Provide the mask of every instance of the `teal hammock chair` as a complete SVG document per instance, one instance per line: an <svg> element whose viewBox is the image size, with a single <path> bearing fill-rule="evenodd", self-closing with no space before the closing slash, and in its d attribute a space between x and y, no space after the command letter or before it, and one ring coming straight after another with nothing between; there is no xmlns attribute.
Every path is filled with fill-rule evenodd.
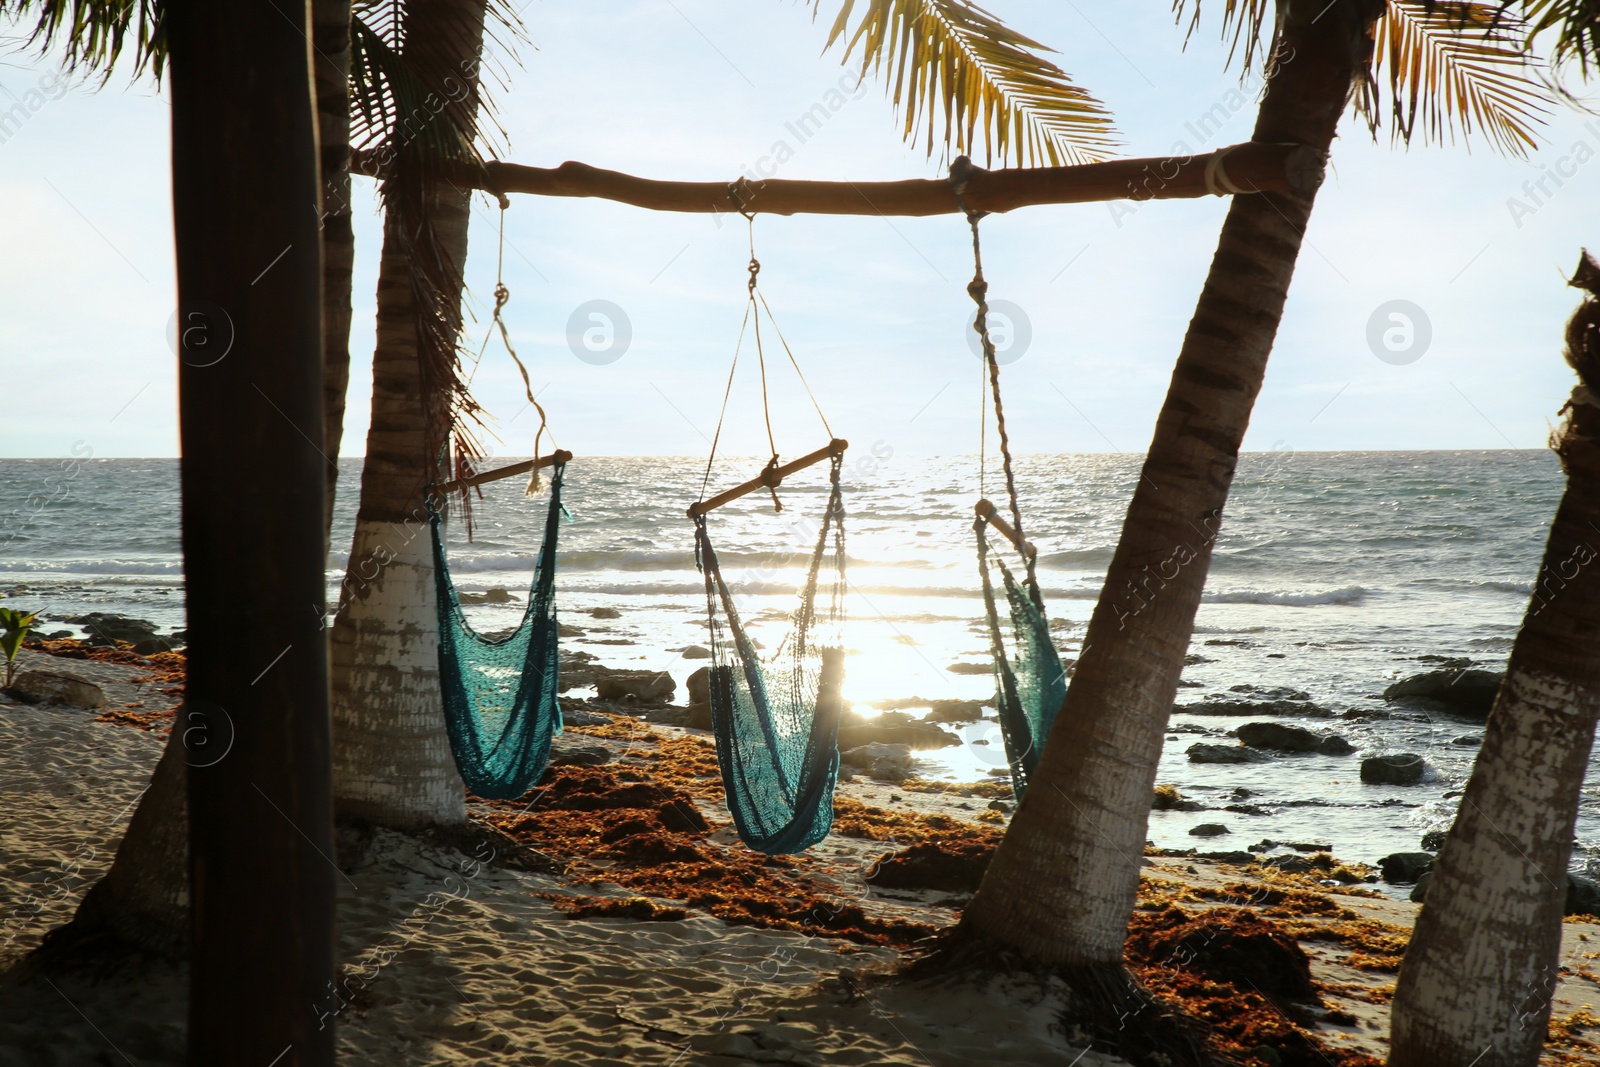
<svg viewBox="0 0 1600 1067"><path fill-rule="evenodd" d="M742 325L700 498L687 512L695 525L696 561L704 576L712 653L708 685L715 741L726 800L741 839L751 848L772 855L800 852L824 838L831 829L838 759L837 737L843 711L845 554L841 466L847 442L833 437L825 447L782 466L772 437L759 313L764 310L781 342L783 338L756 284L760 266L753 249L753 218L746 212L752 233L745 326L753 323L772 458L758 477L709 499L705 497L745 332ZM793 631L765 665L743 625L710 538L706 515L730 501L764 488L771 493L775 510L783 510L775 491L786 476L827 459L830 463L830 490L793 621ZM783 342L792 366L805 384L792 352Z"/></svg>
<svg viewBox="0 0 1600 1067"><path fill-rule="evenodd" d="M439 487L428 495L435 571L438 630L438 661L447 732L460 776L473 794L486 799L514 799L524 795L544 771L553 737L562 729L558 699L558 636L554 584L565 465L572 454L562 451L542 459L518 464ZM510 634L493 638L479 634L468 623L450 576L441 530L442 519L433 499L445 499L450 491L548 466L553 467L544 536L521 622Z"/></svg>
<svg viewBox="0 0 1600 1067"><path fill-rule="evenodd" d="M1050 633L1036 570L1036 548L1023 537L1021 515L1000 392L998 356L988 327L987 285L981 263L979 221L984 214L968 208L962 194L972 165L964 155L951 166L951 178L958 204L967 217L972 236L975 272L967 291L978 307L973 326L981 341L983 396L980 406L980 424L986 426L986 402L992 397L1011 517L1008 524L987 499L978 501L974 526L996 688L996 705L1016 799L1021 800L1067 690L1066 671ZM992 526L1020 553L1024 574L1020 583L990 545L986 531ZM980 484L986 465L985 428L980 433ZM1003 618L996 601L996 575L1005 594L1006 610Z"/></svg>

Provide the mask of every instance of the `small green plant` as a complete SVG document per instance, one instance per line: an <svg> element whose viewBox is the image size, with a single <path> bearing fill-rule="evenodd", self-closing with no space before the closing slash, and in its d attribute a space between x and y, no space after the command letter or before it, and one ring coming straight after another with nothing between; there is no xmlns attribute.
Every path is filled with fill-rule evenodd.
<svg viewBox="0 0 1600 1067"><path fill-rule="evenodd" d="M36 618L36 613L28 613L16 609L0 608L0 650L6 658L5 687L13 685L16 670L15 661L22 644Z"/></svg>

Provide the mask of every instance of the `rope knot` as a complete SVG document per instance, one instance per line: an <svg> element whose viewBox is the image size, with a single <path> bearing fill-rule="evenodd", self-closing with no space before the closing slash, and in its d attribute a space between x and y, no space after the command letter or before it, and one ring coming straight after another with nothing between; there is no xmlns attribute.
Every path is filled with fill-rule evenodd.
<svg viewBox="0 0 1600 1067"><path fill-rule="evenodd" d="M969 295L975 302L982 303L986 297L988 286L986 280L980 277L976 277L967 285L967 291Z"/></svg>

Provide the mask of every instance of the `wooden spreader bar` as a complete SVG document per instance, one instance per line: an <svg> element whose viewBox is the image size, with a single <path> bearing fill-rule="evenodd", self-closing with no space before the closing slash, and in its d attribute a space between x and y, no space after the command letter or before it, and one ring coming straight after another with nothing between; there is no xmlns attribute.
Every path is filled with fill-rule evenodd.
<svg viewBox="0 0 1600 1067"><path fill-rule="evenodd" d="M976 514L1012 543L1016 549L1031 561L1037 557L1037 549L1032 543L1021 541L1015 529L1003 518L998 513L993 503L985 499L976 502L975 509Z"/></svg>
<svg viewBox="0 0 1600 1067"><path fill-rule="evenodd" d="M572 452L565 450L558 450L547 456L521 462L479 473L469 477L435 486L434 493L445 496L458 491L501 479L531 472L535 470L569 462L573 457Z"/></svg>
<svg viewBox="0 0 1600 1067"><path fill-rule="evenodd" d="M775 489L790 475L836 455L842 455L848 446L847 440L835 438L826 446L781 466L765 468L757 477L708 499L691 504L686 513L691 519L699 517L745 495L764 488Z"/></svg>

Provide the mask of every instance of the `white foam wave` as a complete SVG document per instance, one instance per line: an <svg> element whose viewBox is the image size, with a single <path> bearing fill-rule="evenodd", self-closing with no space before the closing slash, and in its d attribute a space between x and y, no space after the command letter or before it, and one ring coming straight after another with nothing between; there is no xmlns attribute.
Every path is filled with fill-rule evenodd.
<svg viewBox="0 0 1600 1067"><path fill-rule="evenodd" d="M1330 605L1349 606L1360 603L1368 596L1369 590L1357 585L1352 585L1330 590L1308 591L1265 590L1224 590L1204 593L1203 600L1209 603L1236 604L1253 604L1277 606L1310 607Z"/></svg>

